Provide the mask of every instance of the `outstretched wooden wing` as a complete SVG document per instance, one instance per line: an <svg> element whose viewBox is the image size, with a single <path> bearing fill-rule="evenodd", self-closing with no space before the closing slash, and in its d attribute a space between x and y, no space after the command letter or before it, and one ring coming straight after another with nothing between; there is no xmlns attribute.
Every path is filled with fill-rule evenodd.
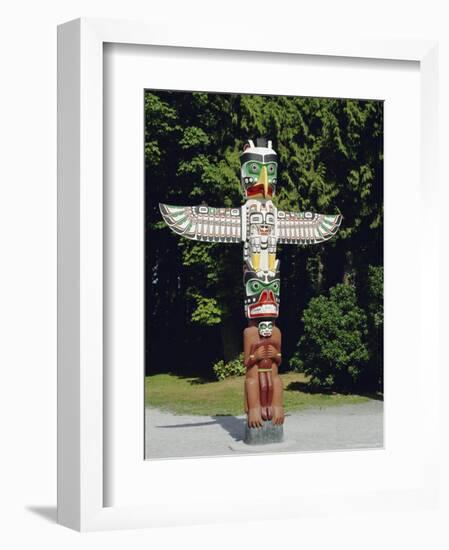
<svg viewBox="0 0 449 550"><path fill-rule="evenodd" d="M325 241L333 237L338 231L342 218L341 214L333 215L326 215L309 212L288 212L277 210L277 235L279 244L298 244L302 245L317 244Z"/></svg>
<svg viewBox="0 0 449 550"><path fill-rule="evenodd" d="M159 203L159 207L165 222L174 232L187 238L195 240L213 242L241 242L242 229L240 208L214 208L206 206L172 206Z"/></svg>

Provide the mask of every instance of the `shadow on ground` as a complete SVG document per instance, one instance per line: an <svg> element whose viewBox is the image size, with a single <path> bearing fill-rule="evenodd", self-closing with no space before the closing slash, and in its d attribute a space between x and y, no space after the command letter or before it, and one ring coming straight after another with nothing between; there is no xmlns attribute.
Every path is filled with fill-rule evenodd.
<svg viewBox="0 0 449 550"><path fill-rule="evenodd" d="M162 425L155 426L158 428L162 428L166 429L177 428L185 428L209 426L218 424L233 438L237 441L242 441L244 433L244 424L245 420L231 415L219 415L215 416L211 416L212 420L193 423L192 422L180 424Z"/></svg>
<svg viewBox="0 0 449 550"><path fill-rule="evenodd" d="M185 428L209 426L218 424L236 441L242 441L244 437L245 425L245 419L230 415L218 415L212 416L210 421L192 422L180 424L160 425L154 426L157 428L162 428L166 429L175 428ZM291 415L285 414L286 417Z"/></svg>
<svg viewBox="0 0 449 550"><path fill-rule="evenodd" d="M57 510L56 506L29 506L25 509L55 524L57 520Z"/></svg>

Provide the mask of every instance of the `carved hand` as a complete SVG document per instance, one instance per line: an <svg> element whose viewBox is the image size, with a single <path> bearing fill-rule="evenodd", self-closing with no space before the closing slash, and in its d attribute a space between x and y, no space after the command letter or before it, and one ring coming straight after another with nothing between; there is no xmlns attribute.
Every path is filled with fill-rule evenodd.
<svg viewBox="0 0 449 550"><path fill-rule="evenodd" d="M261 346L257 348L254 353L254 356L257 362L258 362L266 358L266 350Z"/></svg>

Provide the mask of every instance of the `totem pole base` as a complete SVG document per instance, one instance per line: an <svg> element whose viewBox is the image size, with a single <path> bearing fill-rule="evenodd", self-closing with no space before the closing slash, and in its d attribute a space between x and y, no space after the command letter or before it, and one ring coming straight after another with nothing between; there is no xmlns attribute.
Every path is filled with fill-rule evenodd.
<svg viewBox="0 0 449 550"><path fill-rule="evenodd" d="M248 445L261 445L277 443L282 443L284 438L283 429L283 425L274 425L271 420L263 421L263 426L255 428L249 427L247 423L245 423L245 430L244 443Z"/></svg>

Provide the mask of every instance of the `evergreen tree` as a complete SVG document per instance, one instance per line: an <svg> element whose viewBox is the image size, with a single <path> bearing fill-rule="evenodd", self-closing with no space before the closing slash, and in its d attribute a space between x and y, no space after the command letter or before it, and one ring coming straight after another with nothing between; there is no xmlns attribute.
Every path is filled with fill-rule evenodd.
<svg viewBox="0 0 449 550"><path fill-rule="evenodd" d="M278 247L281 264L281 308L279 324L283 334L283 354L287 365L304 330L299 320L309 301L339 283L356 285L361 306L368 309L368 289L371 275L368 266L382 266L383 204L383 103L378 101L157 91L146 91L145 99L146 311L147 371L175 370L206 375L211 372L211 365L221 359L232 360L241 350L241 334L246 322L243 311L242 272L242 246L195 242L177 237L163 224L158 208L158 202L183 205L204 203L213 206L239 206L243 202L239 179L239 155L246 140L262 136L270 138L279 156L278 194L273 200L278 207L287 210L309 210L327 213L341 212L343 216L342 226L336 237L326 244L302 248L288 245ZM371 354L375 353L381 330L369 320L368 327L372 337ZM173 332L180 343L173 349ZM166 349L170 349L170 360L166 358Z"/></svg>

